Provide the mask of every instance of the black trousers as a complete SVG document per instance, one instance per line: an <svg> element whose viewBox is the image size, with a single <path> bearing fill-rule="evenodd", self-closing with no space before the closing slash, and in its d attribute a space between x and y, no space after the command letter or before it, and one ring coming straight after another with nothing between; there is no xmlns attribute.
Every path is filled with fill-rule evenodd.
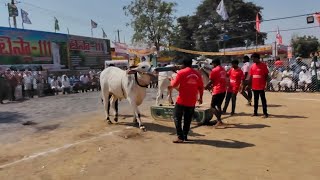
<svg viewBox="0 0 320 180"><path fill-rule="evenodd" d="M266 116L268 114L267 109L267 103L266 99L265 92L264 90L253 90L254 96L254 114L257 114L258 112L259 97L261 98L263 110L263 112Z"/></svg>
<svg viewBox="0 0 320 180"><path fill-rule="evenodd" d="M111 102L110 102L112 95L109 95L108 108L108 114L110 114L110 108ZM118 98L115 102L115 105L116 115L118 115Z"/></svg>
<svg viewBox="0 0 320 180"><path fill-rule="evenodd" d="M234 114L235 112L236 104L237 94L229 92L228 92L225 99L225 104L223 110L223 112L227 112L226 111L229 105L230 101L231 99L232 101L232 109L231 113Z"/></svg>
<svg viewBox="0 0 320 180"><path fill-rule="evenodd" d="M191 123L194 113L195 107L188 107L177 104L175 105L174 114L174 120L178 138L182 140L187 140L187 138L190 128ZM182 127L182 116L184 119L184 124L182 129Z"/></svg>
<svg viewBox="0 0 320 180"><path fill-rule="evenodd" d="M244 82L244 86L241 92L242 95L246 98L248 102L251 102L252 100L252 93L250 85L248 80L245 80Z"/></svg>
<svg viewBox="0 0 320 180"><path fill-rule="evenodd" d="M211 108L212 108L216 111L214 112L216 117L219 122L223 122L221 120L222 111L221 106L225 97L226 93L219 93L221 94L216 94L212 96L211 104Z"/></svg>

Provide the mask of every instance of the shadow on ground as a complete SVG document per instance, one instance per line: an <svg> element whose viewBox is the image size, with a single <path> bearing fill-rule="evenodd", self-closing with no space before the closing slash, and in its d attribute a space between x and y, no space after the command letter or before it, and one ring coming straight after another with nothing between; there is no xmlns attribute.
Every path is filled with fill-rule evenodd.
<svg viewBox="0 0 320 180"><path fill-rule="evenodd" d="M169 135L175 135L176 133L176 129L173 127L171 127L155 123L144 123L145 128L146 126L147 131L162 133L169 133ZM125 122L119 122L118 125L130 126L138 128L137 124L133 123ZM201 137L206 136L201 134L195 133L191 130L190 129L189 135L192 136L197 137Z"/></svg>
<svg viewBox="0 0 320 180"><path fill-rule="evenodd" d="M251 147L255 146L256 145L249 143L235 140L225 139L228 141L214 140L192 140L184 143L189 144L193 144L204 145L211 146L219 148L226 148L239 149Z"/></svg>
<svg viewBox="0 0 320 180"><path fill-rule="evenodd" d="M28 117L24 115L24 114L16 112L0 112L0 124L3 123L21 123L24 121L22 120Z"/></svg>
<svg viewBox="0 0 320 180"><path fill-rule="evenodd" d="M228 125L224 128L228 129L231 128L246 129L257 129L268 128L272 126L261 124L226 124Z"/></svg>

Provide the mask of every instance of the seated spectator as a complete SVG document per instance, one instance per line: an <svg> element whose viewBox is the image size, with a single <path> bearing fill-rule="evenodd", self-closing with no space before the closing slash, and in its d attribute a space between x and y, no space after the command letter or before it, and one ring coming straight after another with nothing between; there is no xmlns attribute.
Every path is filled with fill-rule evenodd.
<svg viewBox="0 0 320 180"><path fill-rule="evenodd" d="M60 87L59 82L57 78L58 77L53 77L53 78L50 83L51 87L52 91L53 89L54 95L58 95L60 90Z"/></svg>
<svg viewBox="0 0 320 180"><path fill-rule="evenodd" d="M283 71L284 64L283 61L280 60L280 57L278 57L275 62L274 64L276 68L280 70L281 71Z"/></svg>
<svg viewBox="0 0 320 180"><path fill-rule="evenodd" d="M302 70L299 74L299 79L298 84L302 89L304 91L309 88L312 81L312 77L310 71L307 71L307 70L306 66L302 66L301 68Z"/></svg>
<svg viewBox="0 0 320 180"><path fill-rule="evenodd" d="M282 78L283 78L281 82L280 83L281 88L283 88L287 90L290 89L294 88L295 84L294 86L293 77L293 72L288 65L282 74Z"/></svg>
<svg viewBox="0 0 320 180"><path fill-rule="evenodd" d="M271 85L271 89L275 91L279 91L280 89L279 90L279 85L282 79L282 74L279 68L275 68L271 73L271 79L270 83Z"/></svg>
<svg viewBox="0 0 320 180"><path fill-rule="evenodd" d="M62 88L63 94L68 93L66 94L70 94L70 89L71 87L69 79L67 76L68 75L63 75L62 78Z"/></svg>

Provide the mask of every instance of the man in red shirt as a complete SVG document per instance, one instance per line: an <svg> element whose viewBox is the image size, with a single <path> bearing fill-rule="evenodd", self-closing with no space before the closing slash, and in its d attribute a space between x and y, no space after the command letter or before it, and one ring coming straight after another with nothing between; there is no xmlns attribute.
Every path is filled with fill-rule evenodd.
<svg viewBox="0 0 320 180"><path fill-rule="evenodd" d="M267 103L265 95L265 91L268 75L269 72L266 64L260 61L260 55L256 53L253 53L251 57L253 60L254 64L251 66L250 71L250 79L252 84L252 88L254 95L254 112L253 116L258 116L258 111L259 95L261 98L263 109L264 117L267 118L269 117L267 110Z"/></svg>
<svg viewBox="0 0 320 180"><path fill-rule="evenodd" d="M238 67L239 61L237 60L233 60L232 63L232 67L227 74L228 74L230 81L229 89L230 89L227 93L225 101L225 105L223 109L223 113L226 113L230 100L231 98L232 100L232 107L231 116L233 116L235 112L236 102L236 98L243 80L244 80L244 75L242 70Z"/></svg>
<svg viewBox="0 0 320 180"><path fill-rule="evenodd" d="M202 102L204 87L203 81L201 76L196 70L192 69L192 60L187 59L183 61L183 69L178 72L176 78L171 81L171 86L168 88L176 88L179 92L176 103L174 111L174 119L178 138L172 142L175 143L182 143L188 140L187 138L190 128L191 122L193 117L198 94L199 94L199 104L202 104ZM184 118L184 125L182 130L182 115Z"/></svg>
<svg viewBox="0 0 320 180"><path fill-rule="evenodd" d="M219 59L215 59L213 62L213 65L214 67L211 73L210 74L210 80L208 84L206 85L205 89L208 89L208 91L211 87L212 85L212 96L211 107L214 112L214 113L217 118L217 123L215 126L217 127L221 125L223 125L223 123L221 119L222 112L221 107L222 104L226 93L226 84L227 86L226 77L226 73L225 69L221 66L221 63Z"/></svg>

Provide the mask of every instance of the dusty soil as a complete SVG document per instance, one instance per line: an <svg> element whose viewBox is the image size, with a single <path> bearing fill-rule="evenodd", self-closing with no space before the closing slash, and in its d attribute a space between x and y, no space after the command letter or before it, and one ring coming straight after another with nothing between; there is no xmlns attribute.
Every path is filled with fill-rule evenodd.
<svg viewBox="0 0 320 180"><path fill-rule="evenodd" d="M245 106L244 97L238 96L237 116L231 117L225 114L224 119L229 125L222 129L214 129L213 127L192 125L191 142L177 145L171 142L175 137L175 129L172 122L156 122L151 119L149 108L154 102L154 90L149 90L148 97L140 109L144 115L143 120L148 131L142 132L131 124L132 119L130 109L126 102L120 102L120 113L122 117L119 124L108 125L103 121L104 117L98 93L79 94L68 96L40 98L21 103L7 104L0 107L0 146L0 179L30 179L34 180L39 179L49 180L54 179L152 179L239 179L247 180L274 179L296 179L315 180L320 178L320 155L319 117L320 95L299 93L292 94L272 93L267 94L270 115L269 119L251 117L252 107ZM205 106L209 106L210 96L206 94ZM21 125L27 121L35 122L27 126Z"/></svg>

